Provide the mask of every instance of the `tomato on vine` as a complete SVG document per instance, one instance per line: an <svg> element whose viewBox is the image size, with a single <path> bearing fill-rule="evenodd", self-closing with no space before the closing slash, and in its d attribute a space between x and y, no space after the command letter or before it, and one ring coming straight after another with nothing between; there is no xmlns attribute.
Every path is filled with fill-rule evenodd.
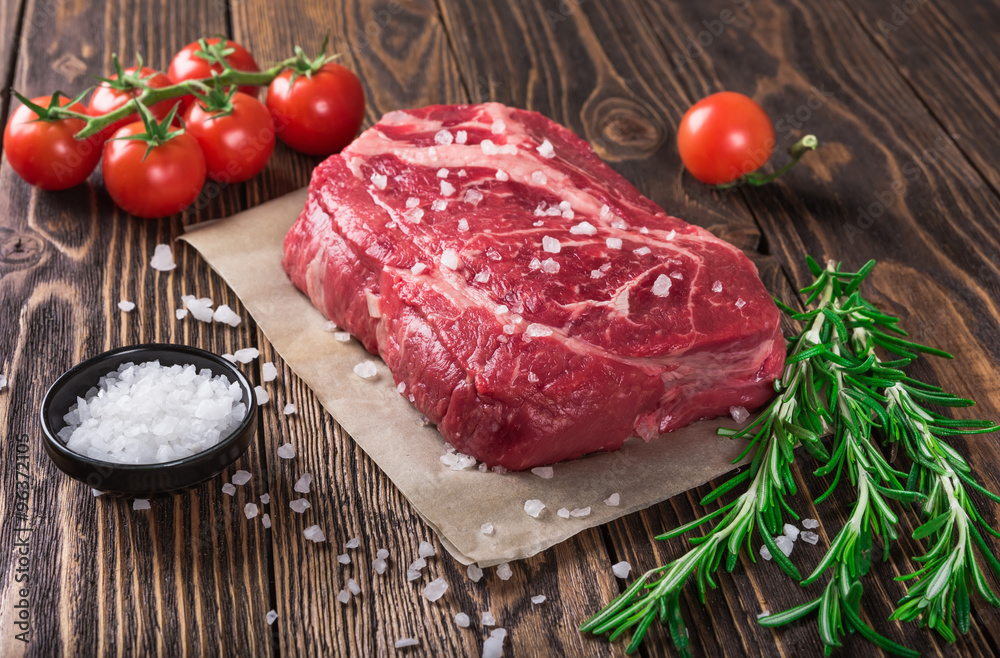
<svg viewBox="0 0 1000 658"><path fill-rule="evenodd" d="M61 93L28 99L14 91L23 104L13 112L4 130L4 152L13 170L28 183L46 190L60 190L72 187L84 181L96 167L101 156L103 140L100 134L79 141L73 136L86 126L86 119L58 114L55 108L62 108L81 115L86 115L86 109L75 99L66 98Z"/></svg>
<svg viewBox="0 0 1000 658"><path fill-rule="evenodd" d="M216 89L204 98L196 100L185 112L184 122L187 133L196 139L202 150L207 167L207 174L210 179L225 183L241 182L250 179L262 170L269 160L275 145L275 134L270 114L265 106L254 97L232 90L228 93Z"/></svg>
<svg viewBox="0 0 1000 658"><path fill-rule="evenodd" d="M170 130L176 107L160 123L143 107L142 114L143 120L131 123L119 129L105 144L102 167L105 186L114 202L125 211L142 218L157 218L180 212L195 200L203 187L206 176L205 160L197 141L182 129Z"/></svg>
<svg viewBox="0 0 1000 658"><path fill-rule="evenodd" d="M328 155L340 151L356 137L364 119L365 101L364 91L359 79L352 71L322 56L302 70L293 68L278 75L269 85L267 95L267 106L273 115L278 137L291 148L312 155Z"/></svg>
<svg viewBox="0 0 1000 658"><path fill-rule="evenodd" d="M206 38L190 43L175 54L170 64L167 74L170 80L175 84L194 79L212 78L213 73L220 73L224 71L223 61L234 70L248 72L259 72L260 68L252 55L246 48L235 42L218 38ZM253 85L240 85L239 92L258 98L258 87ZM184 96L184 109L193 101L193 96Z"/></svg>
<svg viewBox="0 0 1000 658"><path fill-rule="evenodd" d="M116 57L113 58L116 73L104 79L94 91L88 105L89 114L99 116L112 112L143 93L148 88L156 89L167 87L172 84L169 78L163 73L141 65L122 69ZM157 119L163 119L179 101L176 99L165 99L150 106L150 110ZM120 128L139 119L138 114L132 114L104 129L105 136L109 137Z"/></svg>

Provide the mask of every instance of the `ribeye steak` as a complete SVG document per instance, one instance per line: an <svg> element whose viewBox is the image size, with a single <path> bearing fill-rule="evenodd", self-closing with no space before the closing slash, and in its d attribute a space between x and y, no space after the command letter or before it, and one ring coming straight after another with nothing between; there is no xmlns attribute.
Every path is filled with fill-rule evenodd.
<svg viewBox="0 0 1000 658"><path fill-rule="evenodd" d="M306 207L284 241L284 266L295 285L325 314L385 360L401 391L457 449L493 466L522 469L618 448L632 434L648 439L699 419L728 413L731 406L758 407L769 398L785 352L777 308L759 280L755 266L735 247L665 212L595 156L587 142L540 114L493 104L438 106L389 113L344 150L314 170Z"/></svg>

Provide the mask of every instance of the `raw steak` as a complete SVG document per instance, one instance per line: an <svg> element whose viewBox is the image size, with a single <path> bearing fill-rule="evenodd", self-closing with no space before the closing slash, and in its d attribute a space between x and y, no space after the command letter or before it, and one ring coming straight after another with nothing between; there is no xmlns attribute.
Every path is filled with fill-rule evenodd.
<svg viewBox="0 0 1000 658"><path fill-rule="evenodd" d="M648 439L700 419L729 413L730 406L758 407L768 399L785 354L777 309L758 278L753 264L735 247L663 211L596 157L589 145L567 129L538 114L494 104L438 106L389 113L340 154L332 156L314 170L306 207L284 241L284 266L292 280L324 314L384 359L402 392L457 449L488 464L518 470L617 448L632 434Z"/></svg>

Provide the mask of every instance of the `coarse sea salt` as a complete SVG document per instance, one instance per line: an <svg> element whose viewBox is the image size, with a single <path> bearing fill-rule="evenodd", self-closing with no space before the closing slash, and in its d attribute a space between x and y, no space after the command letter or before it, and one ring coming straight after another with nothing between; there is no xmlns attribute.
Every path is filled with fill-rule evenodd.
<svg viewBox="0 0 1000 658"><path fill-rule="evenodd" d="M554 471L553 467L548 466L544 467L540 467L532 468L531 471L534 474L544 479L550 479L554 476Z"/></svg>
<svg viewBox="0 0 1000 658"><path fill-rule="evenodd" d="M412 646L419 646L419 641L415 639L411 638L401 638L395 642L394 647L398 649L407 647Z"/></svg>
<svg viewBox="0 0 1000 658"><path fill-rule="evenodd" d="M175 316L177 320L181 320L185 318L188 313L188 309L179 308L175 310Z"/></svg>
<svg viewBox="0 0 1000 658"><path fill-rule="evenodd" d="M374 362L370 360L366 360L354 366L353 371L359 377L363 379L368 379L374 377L377 373L377 368Z"/></svg>
<svg viewBox="0 0 1000 658"><path fill-rule="evenodd" d="M269 504L270 502L270 497L269 493L265 493L261 495L260 499L262 504Z"/></svg>
<svg viewBox="0 0 1000 658"><path fill-rule="evenodd" d="M474 582L479 582L483 575L483 571L478 565L474 564L470 564L467 569L467 577Z"/></svg>
<svg viewBox="0 0 1000 658"><path fill-rule="evenodd" d="M573 517L583 517L588 516L591 512L591 507L588 507L582 508L577 508L571 511L570 514Z"/></svg>
<svg viewBox="0 0 1000 658"><path fill-rule="evenodd" d="M150 504L148 499L135 499L133 503L133 510L139 510L150 509Z"/></svg>
<svg viewBox="0 0 1000 658"><path fill-rule="evenodd" d="M460 144L465 144L467 140L467 132L463 130L459 130L455 135L455 143Z"/></svg>
<svg viewBox="0 0 1000 658"><path fill-rule="evenodd" d="M361 589L360 587L354 578L349 578L347 582L347 588L350 593L355 596L361 594Z"/></svg>
<svg viewBox="0 0 1000 658"><path fill-rule="evenodd" d="M651 253L651 249L648 247L641 247L632 251L637 255L642 256L647 255Z"/></svg>
<svg viewBox="0 0 1000 658"><path fill-rule="evenodd" d="M429 602L434 602L440 599L445 593L449 587L448 583L442 578L438 577L427 584L423 590L423 595Z"/></svg>
<svg viewBox="0 0 1000 658"><path fill-rule="evenodd" d="M550 274L557 274L560 270L560 264L556 261L551 258L549 258L541 262L541 268L543 272Z"/></svg>
<svg viewBox="0 0 1000 658"><path fill-rule="evenodd" d="M467 220L463 218L458 221L457 228L460 231L465 232L469 231L469 225Z"/></svg>
<svg viewBox="0 0 1000 658"><path fill-rule="evenodd" d="M139 364L125 363L100 378L96 385L74 404L63 418L67 425L57 434L71 451L99 461L136 464L161 463L197 454L217 444L241 423L246 413L241 386L221 375L215 377L209 369L198 370L194 365L161 366L157 360Z"/></svg>
<svg viewBox="0 0 1000 658"><path fill-rule="evenodd" d="M456 626L463 628L467 628L470 624L470 618L466 613L460 612L455 615L454 619Z"/></svg>
<svg viewBox="0 0 1000 658"><path fill-rule="evenodd" d="M351 559L350 555L345 553L346 554L338 554L337 559L338 563L346 565L351 563Z"/></svg>
<svg viewBox="0 0 1000 658"><path fill-rule="evenodd" d="M247 519L255 518L258 515L259 509L257 505L253 503L247 503L244 507L244 513Z"/></svg>
<svg viewBox="0 0 1000 658"><path fill-rule="evenodd" d="M653 295L660 297L667 297L669 295L672 284L671 278L661 273L654 282L651 290L652 290Z"/></svg>
<svg viewBox="0 0 1000 658"><path fill-rule="evenodd" d="M588 222L584 221L570 228L570 234L594 236L597 232L597 229Z"/></svg>
<svg viewBox="0 0 1000 658"><path fill-rule="evenodd" d="M426 541L422 541L418 547L418 556L421 558L425 558L430 557L436 555L436 551L433 545Z"/></svg>
<svg viewBox="0 0 1000 658"><path fill-rule="evenodd" d="M318 525L313 525L306 528L303 532L305 538L315 543L324 542L326 541L325 533L323 531Z"/></svg>
<svg viewBox="0 0 1000 658"><path fill-rule="evenodd" d="M811 518L807 518L802 520L802 526L807 529L814 529L819 527L819 521Z"/></svg>
<svg viewBox="0 0 1000 658"><path fill-rule="evenodd" d="M557 513L558 516L566 519L570 518L570 510L567 508L563 507L558 510Z"/></svg>
<svg viewBox="0 0 1000 658"><path fill-rule="evenodd" d="M293 511L300 514L304 513L307 509L311 507L311 504L308 500L301 498L290 501L289 506Z"/></svg>
<svg viewBox="0 0 1000 658"><path fill-rule="evenodd" d="M270 529L272 524L271 521L270 516L267 512L262 515L262 524L265 529Z"/></svg>
<svg viewBox="0 0 1000 658"><path fill-rule="evenodd" d="M270 397L269 393L261 386L255 386L255 396L258 406L264 405L269 401Z"/></svg>
<svg viewBox="0 0 1000 658"><path fill-rule="evenodd" d="M374 571L379 575L384 574L387 568L387 564L384 558L377 558L372 561L372 566Z"/></svg>
<svg viewBox="0 0 1000 658"><path fill-rule="evenodd" d="M481 613L481 619L482 625L487 626L495 626L496 622L495 618L491 611L488 610Z"/></svg>
<svg viewBox="0 0 1000 658"><path fill-rule="evenodd" d="M534 499L528 499L524 505L524 510L530 517L537 518L545 506L540 500Z"/></svg>
<svg viewBox="0 0 1000 658"><path fill-rule="evenodd" d="M811 531L805 530L800 533L800 538L805 542L813 545L817 544L819 539L819 535Z"/></svg>
<svg viewBox="0 0 1000 658"><path fill-rule="evenodd" d="M452 270L458 270L461 266L461 260L455 251L450 249L445 249L442 253L440 262L442 266Z"/></svg>
<svg viewBox="0 0 1000 658"><path fill-rule="evenodd" d="M792 541L796 541L800 535L800 531L797 527L790 523L786 523L783 527L784 532L785 536L789 537Z"/></svg>
<svg viewBox="0 0 1000 658"><path fill-rule="evenodd" d="M118 303L118 307L124 312L128 312L132 311L135 307L135 303L125 300L123 300Z"/></svg>
<svg viewBox="0 0 1000 658"><path fill-rule="evenodd" d="M252 474L245 470L238 470L232 475L231 481L234 485L241 486L249 482L252 478Z"/></svg>
<svg viewBox="0 0 1000 658"><path fill-rule="evenodd" d="M452 133L446 129L442 129L435 134L434 139L435 144L445 146L452 144L454 140L454 137Z"/></svg>
<svg viewBox="0 0 1000 658"><path fill-rule="evenodd" d="M793 540L786 536L782 535L774 538L775 543L786 557L792 553L794 546Z"/></svg>
<svg viewBox="0 0 1000 658"><path fill-rule="evenodd" d="M283 415L290 415L296 413L296 406L292 403L287 403L283 409Z"/></svg>
<svg viewBox="0 0 1000 658"><path fill-rule="evenodd" d="M197 298L192 295L182 295L181 299L184 306L196 319L202 322L209 323L213 322L214 313L212 307L214 303L211 298Z"/></svg>
<svg viewBox="0 0 1000 658"><path fill-rule="evenodd" d="M530 600L531 600L532 604L537 605L543 603L548 598L544 595L535 595L537 596L532 596Z"/></svg>
<svg viewBox="0 0 1000 658"><path fill-rule="evenodd" d="M741 298L738 298L736 302L735 301L735 306L739 309L743 308L746 304L747 302Z"/></svg>
<svg viewBox="0 0 1000 658"><path fill-rule="evenodd" d="M360 545L360 538L352 538L345 543L345 548L350 549L357 549Z"/></svg>
<svg viewBox="0 0 1000 658"><path fill-rule="evenodd" d="M481 533L485 535L492 535L494 531L494 527L492 523L486 522L481 525Z"/></svg>
<svg viewBox="0 0 1000 658"><path fill-rule="evenodd" d="M722 292L723 288L721 281L716 280L712 285L711 290L716 293Z"/></svg>
<svg viewBox="0 0 1000 658"><path fill-rule="evenodd" d="M227 495L231 496L235 495L236 491L235 486L230 483L225 483L222 487L222 492Z"/></svg>
<svg viewBox="0 0 1000 658"><path fill-rule="evenodd" d="M509 580L512 576L512 570L509 564L505 562L498 565L497 570L497 574L500 579L504 581Z"/></svg>
<svg viewBox="0 0 1000 658"><path fill-rule="evenodd" d="M615 576L620 579L624 579L628 577L628 576L631 571L631 565L626 561L622 561L617 563L612 566L612 570Z"/></svg>
<svg viewBox="0 0 1000 658"><path fill-rule="evenodd" d="M278 613L274 610L269 610L266 614L265 618L268 624L268 625L272 625L278 617Z"/></svg>
<svg viewBox="0 0 1000 658"><path fill-rule="evenodd" d="M610 237L606 239L606 246L611 249L621 249L623 244L622 239L618 238Z"/></svg>
<svg viewBox="0 0 1000 658"><path fill-rule="evenodd" d="M257 348L249 347L251 348L245 348L238 350L233 353L234 358L240 363L246 364L257 358L260 354Z"/></svg>
<svg viewBox="0 0 1000 658"><path fill-rule="evenodd" d="M290 443L286 443L279 447L276 451L279 458L286 459L290 459L294 458L295 454L294 446Z"/></svg>
<svg viewBox="0 0 1000 658"><path fill-rule="evenodd" d="M338 327L335 322L328 320L322 326L322 330L327 332L331 332L336 331Z"/></svg>
<svg viewBox="0 0 1000 658"><path fill-rule="evenodd" d="M238 314L236 314L227 304L222 304L213 312L213 320L233 327L239 326L242 321Z"/></svg>
<svg viewBox="0 0 1000 658"><path fill-rule="evenodd" d="M559 253L561 249L560 241L547 235L542 238L542 247L545 252L552 253Z"/></svg>
<svg viewBox="0 0 1000 658"><path fill-rule="evenodd" d="M150 261L150 266L154 269L160 271L169 271L175 269L176 267L169 245L165 244L157 244L154 249L154 253Z"/></svg>
<svg viewBox="0 0 1000 658"><path fill-rule="evenodd" d="M553 146L547 138L542 142L543 143L536 148L537 152L543 157L549 159L555 155Z"/></svg>
<svg viewBox="0 0 1000 658"><path fill-rule="evenodd" d="M608 498L603 501L606 506L616 507L620 505L620 493L613 493Z"/></svg>
<svg viewBox="0 0 1000 658"><path fill-rule="evenodd" d="M305 494L310 492L310 486L312 481L312 477L310 473L305 473L294 483L293 490L296 492Z"/></svg>
<svg viewBox="0 0 1000 658"><path fill-rule="evenodd" d="M749 412L745 407L739 406L731 406L729 410L731 416L736 423L741 423L747 420L749 416Z"/></svg>
<svg viewBox="0 0 1000 658"><path fill-rule="evenodd" d="M380 190L385 190L387 183L387 176L376 173L373 173L370 178L370 179L374 186Z"/></svg>
<svg viewBox="0 0 1000 658"><path fill-rule="evenodd" d="M267 362L262 365L262 381L266 383L270 382L275 380L277 376L277 370L275 365L271 362Z"/></svg>

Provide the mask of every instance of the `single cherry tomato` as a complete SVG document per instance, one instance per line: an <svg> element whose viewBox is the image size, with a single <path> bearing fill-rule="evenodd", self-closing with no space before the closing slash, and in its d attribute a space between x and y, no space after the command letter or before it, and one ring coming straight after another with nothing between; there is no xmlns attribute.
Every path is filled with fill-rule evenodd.
<svg viewBox="0 0 1000 658"><path fill-rule="evenodd" d="M207 174L210 179L226 183L242 182L251 178L261 171L268 161L275 145L275 136L270 114L265 106L259 100L237 91L228 102L231 107L220 110L206 110L202 103L197 101L190 106L184 116L185 131L195 138L200 146L207 166Z"/></svg>
<svg viewBox="0 0 1000 658"><path fill-rule="evenodd" d="M169 139L151 145L145 140L125 140L120 138L146 133L146 127L142 121L137 121L118 130L112 138L106 142L103 155L102 171L106 188L116 204L124 210L139 217L152 218L168 216L183 210L195 200L203 187L206 175L205 160L195 138L185 132L175 131Z"/></svg>
<svg viewBox="0 0 1000 658"><path fill-rule="evenodd" d="M98 116L106 114L117 109L132 99L141 95L144 90L140 87L129 83L128 79L134 76L139 77L148 87L161 88L172 85L171 81L165 74L146 67L131 67L124 70L126 80L120 81L117 74L110 76L112 83L102 82L93 92L87 109L91 115ZM149 107L152 113L157 119L163 119L180 100L176 98L161 101ZM133 113L101 131L108 138L122 127L138 120L138 115ZM120 85L125 88L119 88L115 85Z"/></svg>
<svg viewBox="0 0 1000 658"><path fill-rule="evenodd" d="M81 140L74 139L74 135L85 127L85 120L74 118L52 119L40 118L38 113L27 105L22 105L15 110L5 127L3 149L11 166L18 175L30 184L46 190L60 190L72 187L84 181L96 167L101 156L103 140L100 134ZM43 96L30 101L43 110L52 107L52 97ZM82 114L86 114L86 108L77 102L68 109ZM70 103L70 99L58 96L58 105L63 108Z"/></svg>
<svg viewBox="0 0 1000 658"><path fill-rule="evenodd" d="M292 81L293 71L285 71L270 83L267 94L267 107L271 111L278 137L291 148L312 155L328 155L340 151L351 142L358 133L364 117L365 99L363 88L357 76L348 69L335 63L329 62L308 75L299 73Z"/></svg>
<svg viewBox="0 0 1000 658"><path fill-rule="evenodd" d="M186 46L175 54L170 64L167 75L176 84L186 80L211 77L213 71L222 73L223 67L218 63L210 64L208 60L196 54L203 51L202 45L196 41ZM204 39L206 45L219 51L232 68L239 71L259 72L259 66L249 51L239 44L228 40L220 46L220 38ZM237 91L258 98L258 87L253 85L241 85ZM184 97L185 107L195 99L189 95Z"/></svg>
<svg viewBox="0 0 1000 658"><path fill-rule="evenodd" d="M691 107L682 118L677 137L680 155L685 167L699 181L712 185L729 183L760 168L770 159L775 143L774 130L771 120L760 106L747 96L733 92L719 92L703 99Z"/></svg>

